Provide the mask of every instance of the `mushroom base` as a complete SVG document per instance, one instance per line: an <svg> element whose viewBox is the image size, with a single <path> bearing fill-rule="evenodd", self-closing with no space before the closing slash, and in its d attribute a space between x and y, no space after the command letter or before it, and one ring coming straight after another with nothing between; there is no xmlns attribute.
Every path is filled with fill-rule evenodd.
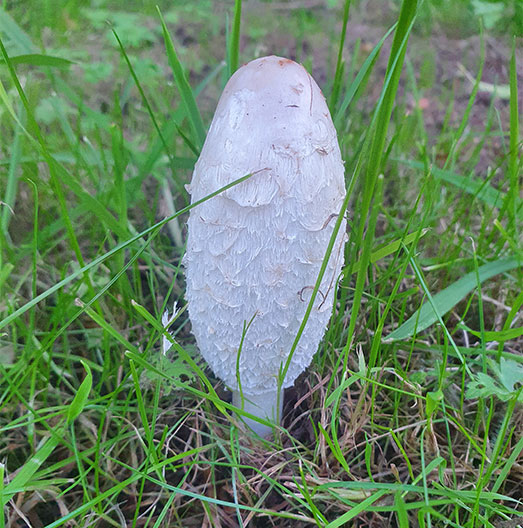
<svg viewBox="0 0 523 528"><path fill-rule="evenodd" d="M243 393L244 401L243 410L248 413L271 422L275 424L279 424L282 414L283 406L283 388L280 392L278 402L278 391L272 391L260 394L254 395ZM238 415L249 428L261 437L266 438L272 434L274 428L242 415ZM233 391L232 404L242 410L242 401L240 391Z"/></svg>

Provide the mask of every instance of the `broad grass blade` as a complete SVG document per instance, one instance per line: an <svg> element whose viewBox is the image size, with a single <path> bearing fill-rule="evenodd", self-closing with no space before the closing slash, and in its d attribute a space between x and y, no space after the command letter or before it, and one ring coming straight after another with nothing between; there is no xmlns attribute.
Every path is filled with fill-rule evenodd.
<svg viewBox="0 0 523 528"><path fill-rule="evenodd" d="M448 287L433 296L434 305L437 310L438 314L433 309L430 303L426 302L406 321L398 328L383 339L384 342L389 342L406 339L416 333L424 330L437 321L439 313L440 317L444 315L450 310L477 286L477 277L481 283L498 274L506 272L516 268L521 265L520 261L515 257L500 259L481 266L477 271L479 275L476 275L476 271L472 271Z"/></svg>
<svg viewBox="0 0 523 528"><path fill-rule="evenodd" d="M36 66L41 66L63 68L67 68L75 62L59 57L41 54L21 54L21 55L10 56L10 60L13 65L26 64ZM0 57L0 64L5 64L5 60Z"/></svg>

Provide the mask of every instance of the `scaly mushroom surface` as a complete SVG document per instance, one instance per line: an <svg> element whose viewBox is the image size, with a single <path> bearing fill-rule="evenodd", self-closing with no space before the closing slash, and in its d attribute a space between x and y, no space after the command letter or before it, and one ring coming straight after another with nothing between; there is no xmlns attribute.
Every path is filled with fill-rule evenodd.
<svg viewBox="0 0 523 528"><path fill-rule="evenodd" d="M254 60L240 68L229 80L220 99L189 188L192 203L247 174L253 174L250 178L192 209L189 216L187 250L185 258L188 310L198 348L214 372L233 392L233 404L241 406L238 381L239 373L245 411L276 422L280 419L284 392L278 399L278 374L285 363L309 302L335 222L345 196L344 169L335 129L322 92L308 72L300 65L288 59L270 56ZM312 311L281 387L288 388L310 363L324 334L331 313L336 283L341 270L346 235L343 221ZM254 420L244 420L259 435L266 435L273 430ZM238 355L243 329L252 320L245 334L237 367Z"/></svg>

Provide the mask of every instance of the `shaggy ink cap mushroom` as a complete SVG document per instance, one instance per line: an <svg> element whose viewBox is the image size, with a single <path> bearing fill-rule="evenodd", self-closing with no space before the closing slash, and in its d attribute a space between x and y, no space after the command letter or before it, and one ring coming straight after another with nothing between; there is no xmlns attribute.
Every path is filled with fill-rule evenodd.
<svg viewBox="0 0 523 528"><path fill-rule="evenodd" d="M199 350L214 372L233 392L233 403L241 408L240 385L245 411L278 424L281 416L283 393L278 398L278 374L285 364L309 302L335 223L332 219L340 210L345 196L344 169L335 129L323 95L314 80L302 66L288 59L270 56L254 60L240 68L227 83L219 102L189 188L192 203L250 173L250 178L192 209L189 216L187 250L185 257L188 311ZM336 283L343 261L343 248L346 238L343 221L309 318L280 388L288 388L310 363L324 334L332 308ZM250 418L244 421L261 436L268 435L273 429Z"/></svg>

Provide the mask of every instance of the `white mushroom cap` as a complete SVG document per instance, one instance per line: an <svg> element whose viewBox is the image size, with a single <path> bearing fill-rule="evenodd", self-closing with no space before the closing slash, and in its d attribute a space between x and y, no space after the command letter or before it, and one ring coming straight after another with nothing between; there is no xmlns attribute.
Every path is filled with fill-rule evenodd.
<svg viewBox="0 0 523 528"><path fill-rule="evenodd" d="M344 170L335 130L324 98L317 84L303 67L285 58L271 56L255 60L242 67L231 77L220 99L190 186L192 203L243 176L254 173L249 179L191 210L188 226L186 269L188 310L199 349L215 373L233 390L238 390L236 367L243 326L255 317L245 335L239 362L240 379L245 398L253 403L269 393L276 393L279 368L285 363L308 304L335 222L331 217L339 212L345 195ZM343 222L314 306L283 383L283 388L290 386L301 372L309 365L323 335L330 316L336 282L342 263L345 226ZM268 409L257 414L275 419L274 398Z"/></svg>

